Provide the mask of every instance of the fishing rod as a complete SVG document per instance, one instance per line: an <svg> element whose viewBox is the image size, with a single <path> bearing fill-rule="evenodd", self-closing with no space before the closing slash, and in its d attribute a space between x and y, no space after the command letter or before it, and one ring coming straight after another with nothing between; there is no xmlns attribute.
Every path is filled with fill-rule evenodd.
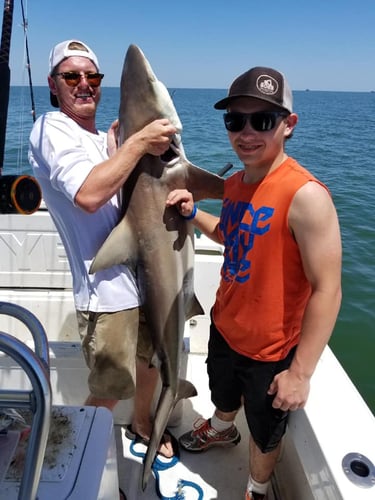
<svg viewBox="0 0 375 500"><path fill-rule="evenodd" d="M4 160L7 121L10 87L10 73L9 60L11 36L13 20L14 0L4 0L4 7L0 51L0 79L1 83L0 90L0 213L7 213L32 214L39 208L41 201L41 190L35 178L27 175L2 175Z"/></svg>
<svg viewBox="0 0 375 500"><path fill-rule="evenodd" d="M36 119L35 104L33 90L30 59L28 41L27 33L28 23L25 17L25 14L23 0L21 0L22 15L23 23L23 27L25 35L25 46L27 62L27 66L29 83L30 94L31 104L31 110L33 121L34 123Z"/></svg>

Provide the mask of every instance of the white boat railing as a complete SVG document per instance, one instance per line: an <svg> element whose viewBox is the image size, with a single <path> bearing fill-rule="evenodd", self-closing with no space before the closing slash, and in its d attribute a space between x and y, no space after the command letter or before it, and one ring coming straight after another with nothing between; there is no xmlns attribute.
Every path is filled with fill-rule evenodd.
<svg viewBox="0 0 375 500"><path fill-rule="evenodd" d="M37 318L28 311L14 304L0 303L0 314L10 315L20 320L26 325L33 337L36 353L15 337L0 331L0 351L11 357L26 374L32 386L32 390L12 389L0 389L0 408L24 409L29 410L33 414L29 440L26 452L24 467L18 496L18 500L35 500L38 489L49 432L51 416L52 396L49 374L49 354L47 337L42 326Z"/></svg>

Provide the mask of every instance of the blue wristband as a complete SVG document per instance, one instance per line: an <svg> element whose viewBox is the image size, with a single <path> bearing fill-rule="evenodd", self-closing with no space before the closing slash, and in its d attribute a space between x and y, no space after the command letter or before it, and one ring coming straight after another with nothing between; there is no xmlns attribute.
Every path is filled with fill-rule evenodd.
<svg viewBox="0 0 375 500"><path fill-rule="evenodd" d="M194 203L193 209L190 215L186 216L182 216L183 218L187 220L192 220L196 215L197 211L197 207Z"/></svg>

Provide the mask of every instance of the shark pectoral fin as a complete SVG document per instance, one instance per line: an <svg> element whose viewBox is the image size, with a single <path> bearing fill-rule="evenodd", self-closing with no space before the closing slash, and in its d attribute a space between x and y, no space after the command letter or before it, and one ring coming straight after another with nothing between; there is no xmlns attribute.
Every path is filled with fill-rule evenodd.
<svg viewBox="0 0 375 500"><path fill-rule="evenodd" d="M193 296L185 305L185 316L186 320L187 320L197 315L203 315L204 311L200 303L195 295L193 295Z"/></svg>
<svg viewBox="0 0 375 500"><path fill-rule="evenodd" d="M100 270L106 269L117 264L128 264L133 263L136 252L136 244L134 236L131 234L131 230L124 218L111 232L99 250L92 263L88 272L92 274Z"/></svg>
<svg viewBox="0 0 375 500"><path fill-rule="evenodd" d="M188 176L186 186L187 189L192 192L194 199L196 202L206 198L215 199L222 199L224 192L224 179L195 165L190 163L188 166Z"/></svg>
<svg viewBox="0 0 375 500"><path fill-rule="evenodd" d="M175 403L176 405L179 400L188 398L198 395L197 391L195 387L191 382L184 379L179 379L178 391L176 396Z"/></svg>

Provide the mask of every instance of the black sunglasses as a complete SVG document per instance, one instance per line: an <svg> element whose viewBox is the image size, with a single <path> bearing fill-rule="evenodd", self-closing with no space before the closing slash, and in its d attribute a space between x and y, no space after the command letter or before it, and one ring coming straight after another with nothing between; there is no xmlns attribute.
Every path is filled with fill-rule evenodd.
<svg viewBox="0 0 375 500"><path fill-rule="evenodd" d="M277 119L280 117L286 117L289 113L285 112L271 111L260 111L258 112L250 113L232 112L228 112L223 115L226 129L231 132L238 132L244 129L248 120L253 130L260 132L270 131L275 127Z"/></svg>
<svg viewBox="0 0 375 500"><path fill-rule="evenodd" d="M101 73L85 72L76 72L70 71L72 72L66 72L56 73L51 76L60 76L64 79L68 86L74 87L78 85L83 77L85 77L90 86L95 87L99 87L104 76L105 75Z"/></svg>

